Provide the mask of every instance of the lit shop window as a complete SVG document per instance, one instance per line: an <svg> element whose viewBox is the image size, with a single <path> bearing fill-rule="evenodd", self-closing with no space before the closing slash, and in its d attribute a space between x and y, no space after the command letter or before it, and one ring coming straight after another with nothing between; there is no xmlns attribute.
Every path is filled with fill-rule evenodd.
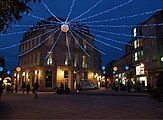
<svg viewBox="0 0 163 120"><path fill-rule="evenodd" d="M133 36L136 37L137 35L137 29L135 27L133 30Z"/></svg>
<svg viewBox="0 0 163 120"><path fill-rule="evenodd" d="M50 52L51 53L47 53L49 54L47 62L47 65L52 65L53 62L52 57L52 53Z"/></svg>

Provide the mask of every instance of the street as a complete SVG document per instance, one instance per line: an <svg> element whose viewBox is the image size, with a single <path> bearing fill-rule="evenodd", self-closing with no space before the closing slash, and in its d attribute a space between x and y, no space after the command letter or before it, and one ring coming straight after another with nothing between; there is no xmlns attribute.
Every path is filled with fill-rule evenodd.
<svg viewBox="0 0 163 120"><path fill-rule="evenodd" d="M147 96L129 96L125 95L125 96L119 94L113 95L89 95L83 95L85 94L79 95L75 94L69 95L56 95L53 93L39 93L39 98L34 100L34 96L31 94L27 95L17 94L18 95L12 94L4 95L0 103L0 119L55 119L163 119L163 102L159 102Z"/></svg>

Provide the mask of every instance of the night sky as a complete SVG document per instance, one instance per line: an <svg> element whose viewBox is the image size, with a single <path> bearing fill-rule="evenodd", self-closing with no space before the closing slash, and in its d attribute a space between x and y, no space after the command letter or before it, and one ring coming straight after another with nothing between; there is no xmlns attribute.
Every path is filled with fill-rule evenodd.
<svg viewBox="0 0 163 120"><path fill-rule="evenodd" d="M163 0L132 0L134 1L127 5L109 12L87 20L81 22L87 22L101 20L116 18L119 18L124 16L128 16L136 14L140 14L144 12L148 12L157 10L158 9L163 9ZM122 51L106 46L97 42L95 42L96 45L99 49L107 54L106 56L102 56L103 64L104 65L110 61L114 59L116 59L120 57L124 54L124 44L117 43L112 41L108 41L104 39L100 39L100 40L108 43L111 45L116 46L123 49ZM53 13L58 17L66 18L71 6L72 0L44 0L44 1ZM79 19L87 17L96 14L114 7L120 5L129 0L103 0L103 2L101 3L91 11L80 18ZM18 62L18 46L5 50L0 51L0 55L4 56L6 61L6 68L8 69L12 69L17 66ZM98 23L99 24L92 23L89 25L135 25L144 21L152 15L152 14L148 15L147 15L125 19L114 21ZM95 3L99 1L100 0L76 0L73 9L71 16L70 14L70 19L72 19L84 12L94 5ZM4 37L0 37L0 48L1 48L12 45L18 43L22 38L22 34L18 34L16 35L12 35ZM51 15L43 5L44 4L32 4L30 5L33 10L31 14L45 19L51 16ZM92 27L91 29L99 30L118 33L122 33L130 35L131 33L131 28L98 28ZM103 36L108 38L113 39L120 41L127 42L131 40L131 37L120 36L101 33L92 31L94 34ZM15 23L15 24L24 25L32 25L36 24L39 20L36 19L26 15L23 15L23 19L19 23ZM12 27L12 28L7 31L10 32L14 32L25 31L29 29L29 27Z"/></svg>

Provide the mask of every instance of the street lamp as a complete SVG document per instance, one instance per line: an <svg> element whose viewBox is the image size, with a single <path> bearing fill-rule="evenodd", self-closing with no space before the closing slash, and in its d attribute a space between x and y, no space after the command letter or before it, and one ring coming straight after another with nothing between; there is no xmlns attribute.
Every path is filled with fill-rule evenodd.
<svg viewBox="0 0 163 120"><path fill-rule="evenodd" d="M161 57L161 62L163 62L163 57Z"/></svg>

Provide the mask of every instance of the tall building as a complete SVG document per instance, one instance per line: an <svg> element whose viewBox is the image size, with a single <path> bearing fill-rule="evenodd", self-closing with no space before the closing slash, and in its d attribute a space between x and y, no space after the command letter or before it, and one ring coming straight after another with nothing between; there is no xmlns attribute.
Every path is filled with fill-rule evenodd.
<svg viewBox="0 0 163 120"><path fill-rule="evenodd" d="M45 21L40 21L33 27L29 31L25 33L22 41L21 42L19 53L19 65L22 70L18 72L19 76L17 82L20 86L23 81L28 82L32 85L35 81L39 81L41 91L52 91L62 83L66 86L68 86L71 90L76 89L78 85L81 80L87 80L91 81L96 84L98 79L95 79L94 75L101 75L101 69L100 71L101 66L100 53L92 47L94 44L94 36L90 32L86 25L83 26L78 23L71 24L71 28L75 29L70 34L70 30L65 32L67 26L57 27L57 25L51 25ZM56 20L52 17L47 19L47 21L56 22ZM56 44L55 47L52 45Z"/></svg>
<svg viewBox="0 0 163 120"><path fill-rule="evenodd" d="M110 69L110 72L107 73L107 78L108 76L110 80L111 78L113 82L122 82L124 85L129 78L133 83L139 82L145 85L146 87L149 81L152 85L152 80L154 79L156 72L158 72L163 71L163 10L157 12L144 22L138 25L132 29L132 38L129 44L125 45L125 55L120 58L117 60L111 62L107 64L107 69ZM115 66L118 69L114 70Z"/></svg>

